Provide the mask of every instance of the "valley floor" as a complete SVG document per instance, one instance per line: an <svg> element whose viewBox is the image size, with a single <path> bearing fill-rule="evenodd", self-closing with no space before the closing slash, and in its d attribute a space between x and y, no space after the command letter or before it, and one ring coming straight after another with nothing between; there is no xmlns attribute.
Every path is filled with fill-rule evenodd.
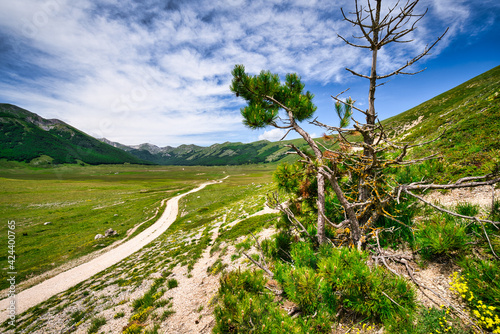
<svg viewBox="0 0 500 334"><path fill-rule="evenodd" d="M124 259L151 242L164 233L175 220L178 212L178 201L183 197L187 195L198 191L215 182L208 182L191 191L173 198L169 200L164 212L157 222L141 233L132 239L90 261L73 268L19 293L16 297L16 312L22 313L31 308L57 294L63 292L79 283L84 281ZM7 310L10 300L8 297L0 301L0 323L7 320Z"/></svg>
<svg viewBox="0 0 500 334"><path fill-rule="evenodd" d="M6 317L7 298L0 302L2 321L6 333L89 333L97 318L103 322L99 332L112 333L135 333L134 328L147 329L170 333L181 333L210 332L213 325L210 303L218 288L218 273L213 274L207 269L219 258L212 250L211 246L219 235L219 229L227 230L242 220L261 215L269 215L274 212L264 206L264 196L247 196L265 185L235 186L244 188L245 196L238 202L221 207L214 220L193 229L179 229L163 234L178 215L178 207L181 212L179 219L189 225L194 219L186 211L189 207L179 200L185 196L195 200L201 197L194 193L215 182L209 182L190 192L173 198L169 201L163 215L156 223L136 237L85 264L67 271L19 293L16 297L18 302L17 329L7 326ZM159 287L155 297L155 307L137 310L134 303L148 294L158 281L164 284L167 278L169 289ZM195 213L195 218L203 218ZM227 263L232 261L226 256ZM229 189L235 185L228 185Z"/></svg>
<svg viewBox="0 0 500 334"><path fill-rule="evenodd" d="M161 233L155 233L155 239L136 252L129 243L111 250L118 256L112 265L106 265L101 261L100 273L92 272L93 276L80 279L75 287L71 287L76 281L65 283L60 275L51 283L61 289L58 293L44 301L48 296L38 295L37 286L27 290L25 295L18 295L19 299L24 298L30 302L19 309L20 313L31 307L17 318L17 329L3 325L2 332L9 333L196 333L210 333L215 323L212 312L218 287L221 269L231 270L244 269L251 264L241 256L237 243L245 243L245 237L229 238L231 231L241 227L239 223L244 222L251 228L253 219L259 219L264 228L253 232L261 239L269 237L273 232L273 228L261 222L277 220L277 214L265 206L265 193L271 189L269 184L227 184L223 184L197 188L180 201L181 195L169 201L172 205L159 220L163 222ZM450 273L457 269L432 265L417 273L419 279L427 285L452 299L448 289ZM450 192L439 195L432 195L430 199L444 201L447 205L465 200L486 204L492 195L489 187L476 192L458 193ZM174 221L178 217L176 223L165 233L166 228ZM226 203L223 198L229 194L232 200ZM420 296L420 300L431 306L424 296ZM129 242L138 241L141 234ZM346 330L339 328L339 333Z"/></svg>

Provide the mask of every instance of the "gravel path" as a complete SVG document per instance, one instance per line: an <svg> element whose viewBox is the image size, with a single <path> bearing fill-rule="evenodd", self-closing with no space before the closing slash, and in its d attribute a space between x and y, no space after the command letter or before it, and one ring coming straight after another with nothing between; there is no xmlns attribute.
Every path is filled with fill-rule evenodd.
<svg viewBox="0 0 500 334"><path fill-rule="evenodd" d="M73 268L19 293L15 296L16 306L16 314L20 314L32 307L46 300L56 294L62 292L87 279L124 259L148 244L165 232L176 219L178 211L178 203L181 198L191 193L196 192L211 184L223 182L222 180L208 182L186 193L174 197L168 201L164 212L157 222L132 239L90 261ZM10 297L0 300L0 323L3 323L8 317L8 312L7 308L11 301Z"/></svg>

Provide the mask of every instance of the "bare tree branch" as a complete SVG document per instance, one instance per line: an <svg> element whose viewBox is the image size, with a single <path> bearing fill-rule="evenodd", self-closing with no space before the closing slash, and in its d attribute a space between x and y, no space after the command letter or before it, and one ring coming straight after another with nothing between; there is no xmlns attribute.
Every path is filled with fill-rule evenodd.
<svg viewBox="0 0 500 334"><path fill-rule="evenodd" d="M500 260L500 257L496 254L489 238L488 234L482 221L476 218L475 220L479 223L481 224L482 228L488 243L491 251L492 251L492 253L497 260Z"/></svg>
<svg viewBox="0 0 500 334"><path fill-rule="evenodd" d="M245 252L242 252L250 261L263 270L271 277L275 276L274 275L271 271L260 263L256 261L250 256Z"/></svg>
<svg viewBox="0 0 500 334"><path fill-rule="evenodd" d="M462 183L465 181L472 180L476 180L489 178L494 176L491 174L487 175L478 177L471 178L469 177L461 179L454 183L450 184L440 185L442 184L423 184L419 182L411 183L412 184L401 186L406 190L418 190L441 189L450 189L465 188L469 188L487 185L492 185L500 182L500 176L487 181L480 182L476 182Z"/></svg>
<svg viewBox="0 0 500 334"><path fill-rule="evenodd" d="M367 76L356 72L348 68L346 68L346 70L352 73L352 74L363 78L370 79L370 76Z"/></svg>
<svg viewBox="0 0 500 334"><path fill-rule="evenodd" d="M273 199L274 203L269 203L274 206L274 208L279 210L285 214L286 214L289 220L293 225L301 227L299 228L301 229L297 228L300 232L305 233L310 239L314 239L303 225L295 216L289 208L282 204L279 200L277 193L273 193Z"/></svg>
<svg viewBox="0 0 500 334"><path fill-rule="evenodd" d="M461 218L471 220L487 223L489 223L496 227L498 229L497 224L499 226L500 222L490 221L492 220L479 219L476 217L469 216L463 215L447 210L432 203L426 200L422 197L415 194L411 192L403 186L402 191L417 199L434 208L442 212Z"/></svg>
<svg viewBox="0 0 500 334"><path fill-rule="evenodd" d="M407 63L398 69L386 75L378 76L377 75L377 79L384 79L395 75L402 74L411 74L403 72L404 69L412 65L421 59L425 56L429 54L429 53L433 48L445 35L448 32L449 28L447 28L445 32L429 47L427 45L423 52L406 62ZM422 69L421 71L413 73L414 74L424 71Z"/></svg>

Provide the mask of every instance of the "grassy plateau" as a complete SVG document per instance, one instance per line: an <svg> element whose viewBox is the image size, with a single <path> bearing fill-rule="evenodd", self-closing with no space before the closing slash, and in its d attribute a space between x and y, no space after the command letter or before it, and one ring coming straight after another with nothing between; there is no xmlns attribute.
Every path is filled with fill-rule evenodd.
<svg viewBox="0 0 500 334"><path fill-rule="evenodd" d="M122 165L111 165L89 166L68 165L52 168L34 168L21 163L3 163L0 173L0 191L2 198L0 205L0 215L5 222L0 227L2 237L7 245L7 221L16 221L16 266L19 281L35 276L69 261L104 247L126 236L129 230L145 221L134 233L134 235L153 223L163 210L157 211L162 200L187 191L208 180L220 179L227 175L247 172L245 167L194 167ZM0 260L2 264L0 289L6 288L8 283L5 278L7 262L7 253L0 255ZM117 236L94 240L96 234L103 234L109 227L118 232ZM264 172L269 170L264 167L257 167Z"/></svg>

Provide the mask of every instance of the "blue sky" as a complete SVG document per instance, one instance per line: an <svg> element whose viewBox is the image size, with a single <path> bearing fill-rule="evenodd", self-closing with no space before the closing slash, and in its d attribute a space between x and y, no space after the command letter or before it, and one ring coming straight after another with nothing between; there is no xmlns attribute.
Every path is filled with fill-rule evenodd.
<svg viewBox="0 0 500 334"><path fill-rule="evenodd" d="M353 9L353 0L247 0L119 0L18 0L0 2L0 102L15 104L47 118L58 118L96 137L103 137L129 145L147 142L161 146L187 144L209 145L229 141L249 142L261 139L277 140L283 132L271 128L255 131L243 127L239 110L244 102L230 93L231 71L235 64L244 64L249 72L255 74L264 69L282 75L296 71L306 84L306 89L314 93L318 119L324 123L337 125L330 96L351 88L346 96L353 96L359 108L367 108L367 80L351 76L344 68L349 67L363 73L369 70L369 53L347 46L338 38L337 33L347 37L357 33L351 25L341 19L340 6L348 11ZM380 74L388 73L418 53L449 27L449 32L428 57L413 66L413 70L428 69L422 73L411 77L398 76L377 90L376 109L381 120L406 110L500 64L500 2L496 0L467 1L461 0L421 0L417 8L421 12L428 8L428 12L412 36L414 43L398 45L397 49L382 50L379 64ZM321 136L322 130L305 123L304 127L311 133ZM396 1L384 0L383 6L388 7Z"/></svg>

